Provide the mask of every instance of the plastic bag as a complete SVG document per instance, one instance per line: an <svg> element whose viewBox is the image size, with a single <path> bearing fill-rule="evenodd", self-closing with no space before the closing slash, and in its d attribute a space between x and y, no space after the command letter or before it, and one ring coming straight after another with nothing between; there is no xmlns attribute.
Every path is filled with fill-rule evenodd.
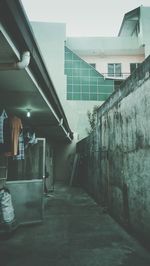
<svg viewBox="0 0 150 266"><path fill-rule="evenodd" d="M8 189L3 188L3 189L0 190L0 223L11 223L13 222L15 217L14 210L13 206L12 201L11 195Z"/></svg>

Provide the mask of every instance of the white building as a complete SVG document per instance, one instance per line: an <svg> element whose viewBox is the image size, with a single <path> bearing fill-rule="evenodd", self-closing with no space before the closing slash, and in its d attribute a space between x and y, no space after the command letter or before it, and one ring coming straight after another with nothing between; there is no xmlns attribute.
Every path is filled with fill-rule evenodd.
<svg viewBox="0 0 150 266"><path fill-rule="evenodd" d="M150 37L149 33L150 13L150 7L145 7L141 6L125 14L123 21L121 25L119 33L117 37L77 37L67 38L66 45L76 53L87 62L92 65L101 73L106 77L110 78L119 79L124 79L128 77L131 73L150 53Z"/></svg>
<svg viewBox="0 0 150 266"><path fill-rule="evenodd" d="M91 110L94 105L100 106L119 84L130 75L135 69L150 53L150 36L149 32L150 16L150 7L145 7L141 6L125 14L119 33L117 37L75 37L67 38L66 35L65 24L55 23L47 23L35 22L31 24L43 55L45 62L50 73L51 77L60 99L66 112L67 117L73 130L78 133L80 139L87 135L87 129L89 126L87 115L87 110ZM99 80L101 84L99 85Z"/></svg>

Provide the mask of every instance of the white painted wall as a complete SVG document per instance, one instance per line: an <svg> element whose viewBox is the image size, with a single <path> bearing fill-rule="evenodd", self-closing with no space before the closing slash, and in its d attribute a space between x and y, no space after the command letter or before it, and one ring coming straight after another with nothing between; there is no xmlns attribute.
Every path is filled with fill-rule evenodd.
<svg viewBox="0 0 150 266"><path fill-rule="evenodd" d="M81 101L67 100L67 105L66 110L68 114L68 118L70 123L71 128L73 128L75 133L76 132L79 135L78 140L83 138L87 136L88 129L90 129L87 115L87 111L93 112L92 111L94 106L101 106L103 103L103 101Z"/></svg>
<svg viewBox="0 0 150 266"><path fill-rule="evenodd" d="M67 38L66 43L68 47L78 54L83 55L99 55L103 56L110 55L133 55L142 54L143 52L143 48L139 46L139 42L137 37L132 37L128 36L130 37L71 37Z"/></svg>
<svg viewBox="0 0 150 266"><path fill-rule="evenodd" d="M108 63L121 63L122 73L128 74L127 77L130 73L130 63L139 63L143 62L144 58L144 55L128 56L121 55L115 56L109 55L104 57L98 56L82 56L81 58L87 62L88 63L95 63L96 65L96 70L100 72L101 74L106 73L108 73Z"/></svg>
<svg viewBox="0 0 150 266"><path fill-rule="evenodd" d="M139 40L141 43L141 45L145 45L145 58L150 55L150 7L142 7L141 5L140 10L141 11L140 18L140 27L141 31L139 35Z"/></svg>
<svg viewBox="0 0 150 266"><path fill-rule="evenodd" d="M44 61L53 83L60 100L61 100L62 104L63 104L65 97L64 91L66 90L66 78L64 74L64 42L66 38L66 25L63 23L57 23L37 22L31 22L31 25L33 29L35 36L36 39L42 54Z"/></svg>
<svg viewBox="0 0 150 266"><path fill-rule="evenodd" d="M55 89L61 102L67 118L68 111L67 107L66 94L66 77L64 74L64 42L66 38L66 28L65 24L61 23L54 23L36 22L32 22L31 24L39 47L52 81ZM63 181L69 178L70 171L69 167L70 161L70 157L75 153L76 143L76 137L71 144L63 143L55 143L54 152L54 181L62 180ZM72 125L68 119L69 124L71 129L73 130ZM69 111L70 113L74 113L70 110Z"/></svg>

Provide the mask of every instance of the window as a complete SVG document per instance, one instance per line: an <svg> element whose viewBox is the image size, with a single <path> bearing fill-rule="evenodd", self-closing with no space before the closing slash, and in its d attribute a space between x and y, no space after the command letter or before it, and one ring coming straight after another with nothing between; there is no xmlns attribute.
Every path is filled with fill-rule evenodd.
<svg viewBox="0 0 150 266"><path fill-rule="evenodd" d="M137 68L140 66L140 63L130 63L130 73L132 74L135 70Z"/></svg>
<svg viewBox="0 0 150 266"><path fill-rule="evenodd" d="M121 77L121 63L110 63L112 64L108 64L108 76L115 77Z"/></svg>
<svg viewBox="0 0 150 266"><path fill-rule="evenodd" d="M96 68L96 64L95 63L91 63L88 65L90 65L95 68Z"/></svg>

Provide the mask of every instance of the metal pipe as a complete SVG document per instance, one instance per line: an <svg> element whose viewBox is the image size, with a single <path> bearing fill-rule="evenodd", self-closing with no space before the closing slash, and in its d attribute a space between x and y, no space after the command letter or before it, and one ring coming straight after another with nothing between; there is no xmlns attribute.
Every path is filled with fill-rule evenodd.
<svg viewBox="0 0 150 266"><path fill-rule="evenodd" d="M12 63L0 63L0 70L19 70L24 69L29 65L30 61L30 52L28 51L24 51L26 52L23 52L22 56L22 60L18 62Z"/></svg>

